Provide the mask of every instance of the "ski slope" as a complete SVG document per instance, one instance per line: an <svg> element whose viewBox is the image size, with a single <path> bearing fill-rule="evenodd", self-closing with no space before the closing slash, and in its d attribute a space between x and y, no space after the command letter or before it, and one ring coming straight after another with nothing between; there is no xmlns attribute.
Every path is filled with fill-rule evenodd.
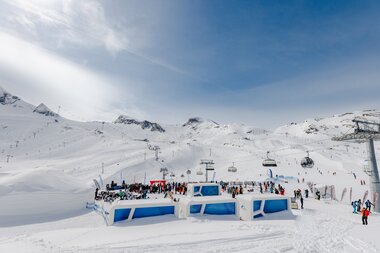
<svg viewBox="0 0 380 253"><path fill-rule="evenodd" d="M106 227L100 216L85 209L85 203L92 200L94 190L93 179L99 179L99 174L106 183L115 180L119 182L121 177L128 182L140 182L161 178L160 168L165 167L175 174L174 181L187 181L186 169L191 169L190 181L204 180L204 176L197 176L200 159L213 159L215 163L215 179L227 181L266 180L268 171L261 164L268 150L270 157L277 161L278 166L272 174L295 178L285 185L286 191L290 196L295 188L307 189L306 182L335 186L338 200L344 188L353 188L353 198L360 199L368 188L369 178L363 170L366 158L365 144L332 142L331 137L352 131L352 118L380 121L380 112L376 110L354 112L321 119L308 119L301 123L292 123L273 130L238 124L224 125L196 117L179 125L158 124L141 120L132 120L128 117L114 122L78 122L61 117L44 105L34 106L0 88L0 194L0 214L0 252L59 252L96 251L101 252L105 249L117 252L154 251L161 250L186 252L191 250L219 252L224 250L247 252L261 251L266 252L376 252L380 247L370 236L362 236L365 231L373 232L380 221L377 216L370 217L370 226L362 228L359 217L351 213L347 194L343 202L333 202L324 203L308 200L304 211L296 213L292 219L265 220L258 222L246 222L208 217L185 220L146 219L113 227ZM303 169L299 163L308 150L315 163L314 169ZM237 173L228 173L227 169L233 162L237 168ZM158 161L155 156L154 146L159 146ZM359 180L365 180L368 185L361 185ZM306 183L298 183L303 177ZM165 131L157 130L159 125Z"/></svg>

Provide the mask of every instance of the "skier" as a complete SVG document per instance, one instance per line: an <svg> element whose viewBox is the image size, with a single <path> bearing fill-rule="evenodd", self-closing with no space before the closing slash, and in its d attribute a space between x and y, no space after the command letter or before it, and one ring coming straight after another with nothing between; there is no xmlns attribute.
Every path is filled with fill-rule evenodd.
<svg viewBox="0 0 380 253"><path fill-rule="evenodd" d="M300 197L301 209L303 209L303 206L304 200L302 196L302 194Z"/></svg>
<svg viewBox="0 0 380 253"><path fill-rule="evenodd" d="M360 212L361 212L361 208L362 202L361 204L361 199L359 199L357 203L357 211Z"/></svg>
<svg viewBox="0 0 380 253"><path fill-rule="evenodd" d="M353 208L353 213L355 213L356 215L357 211L357 201L354 201L351 203Z"/></svg>
<svg viewBox="0 0 380 253"><path fill-rule="evenodd" d="M307 190L309 189L305 189L305 197L308 198L309 191Z"/></svg>
<svg viewBox="0 0 380 253"><path fill-rule="evenodd" d="M320 196L320 192L321 191L317 190L316 195L318 200L320 200L321 194Z"/></svg>
<svg viewBox="0 0 380 253"><path fill-rule="evenodd" d="M369 211L370 213L371 209L371 206L375 206L374 205L369 199L365 202L366 207Z"/></svg>
<svg viewBox="0 0 380 253"><path fill-rule="evenodd" d="M370 213L368 209L367 208L363 208L362 213L362 221L363 225L368 225L368 217Z"/></svg>

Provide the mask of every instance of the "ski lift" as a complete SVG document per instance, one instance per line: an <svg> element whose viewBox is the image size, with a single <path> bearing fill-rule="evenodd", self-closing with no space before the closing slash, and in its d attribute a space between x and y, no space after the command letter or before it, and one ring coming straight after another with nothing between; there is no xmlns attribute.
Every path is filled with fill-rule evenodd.
<svg viewBox="0 0 380 253"><path fill-rule="evenodd" d="M201 169L199 171L198 170L196 174L200 176L204 174L203 173Z"/></svg>
<svg viewBox="0 0 380 253"><path fill-rule="evenodd" d="M234 165L234 161L232 165L233 166L228 167L228 172L236 173L237 171L237 169Z"/></svg>
<svg viewBox="0 0 380 253"><path fill-rule="evenodd" d="M269 151L267 151L267 159L264 160L262 164L265 167L277 167L277 164L275 160L270 158L269 157Z"/></svg>
<svg viewBox="0 0 380 253"><path fill-rule="evenodd" d="M303 168L312 168L314 166L314 162L309 156L309 151L307 151L307 157L304 157L301 161L301 163L300 163Z"/></svg>

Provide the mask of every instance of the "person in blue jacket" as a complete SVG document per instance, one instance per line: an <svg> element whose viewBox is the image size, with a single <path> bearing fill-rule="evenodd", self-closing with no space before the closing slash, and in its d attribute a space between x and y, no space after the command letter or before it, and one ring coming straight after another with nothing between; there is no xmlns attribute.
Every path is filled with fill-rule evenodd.
<svg viewBox="0 0 380 253"><path fill-rule="evenodd" d="M357 201L353 201L352 204L353 209L353 213L357 213L357 208L358 204Z"/></svg>

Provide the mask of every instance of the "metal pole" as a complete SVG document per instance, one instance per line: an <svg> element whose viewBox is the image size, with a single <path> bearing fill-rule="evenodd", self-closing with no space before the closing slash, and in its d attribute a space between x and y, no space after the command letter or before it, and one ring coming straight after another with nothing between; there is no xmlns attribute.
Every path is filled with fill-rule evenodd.
<svg viewBox="0 0 380 253"><path fill-rule="evenodd" d="M370 174L371 172L370 179L370 189L373 197L375 193L380 194L380 185L379 174L377 165L375 152L374 143L373 139L368 139L367 143L368 155ZM380 202L378 199L375 205L375 212L380 212Z"/></svg>

